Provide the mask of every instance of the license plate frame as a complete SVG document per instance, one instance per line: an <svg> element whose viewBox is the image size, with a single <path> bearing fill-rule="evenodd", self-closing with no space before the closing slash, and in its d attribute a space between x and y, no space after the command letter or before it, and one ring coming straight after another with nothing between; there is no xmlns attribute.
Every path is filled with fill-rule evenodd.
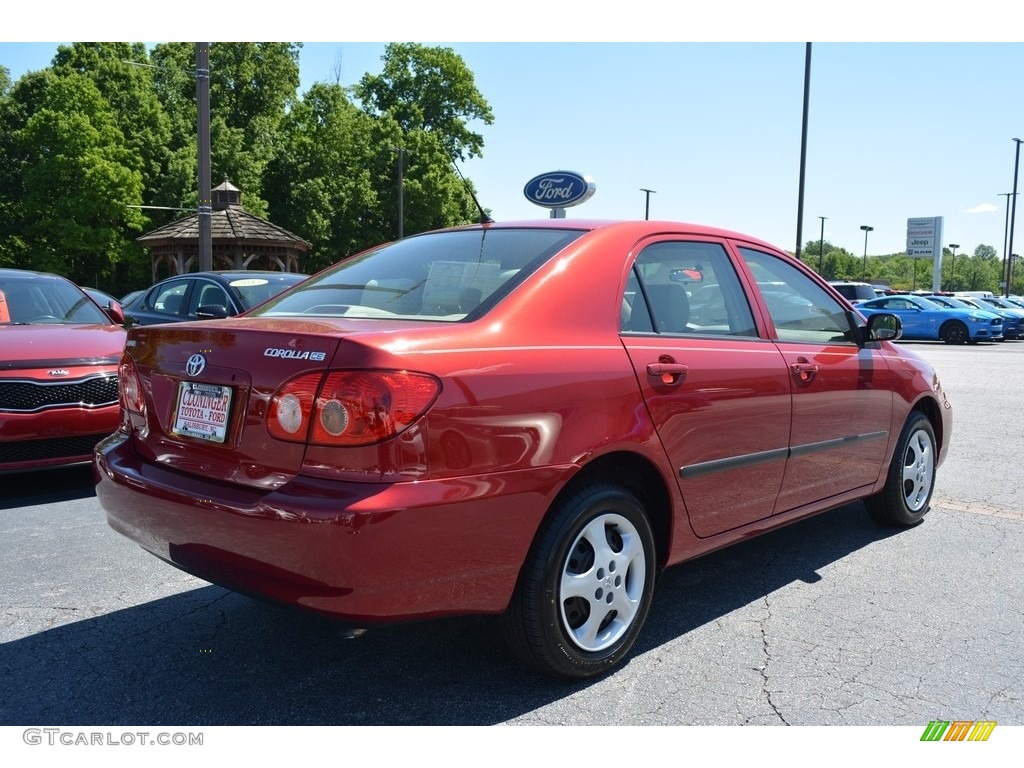
<svg viewBox="0 0 1024 768"><path fill-rule="evenodd" d="M176 435L222 444L226 442L233 392L230 386L189 381L180 381L178 385L178 396L172 424L172 432Z"/></svg>

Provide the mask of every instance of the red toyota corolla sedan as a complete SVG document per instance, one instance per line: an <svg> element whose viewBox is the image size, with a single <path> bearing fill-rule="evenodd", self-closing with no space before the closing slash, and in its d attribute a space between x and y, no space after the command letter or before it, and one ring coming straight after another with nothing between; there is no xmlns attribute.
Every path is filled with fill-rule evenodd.
<svg viewBox="0 0 1024 768"><path fill-rule="evenodd" d="M117 372L127 334L118 321L120 306L112 306L108 317L78 286L58 275L13 269L0 269L0 472L12 472L91 462L96 443L116 430L119 422Z"/></svg>
<svg viewBox="0 0 1024 768"><path fill-rule="evenodd" d="M586 678L609 670L630 651L648 612L660 570L751 536L860 499L882 523L911 526L923 518L950 439L951 409L934 369L912 352L891 343L901 333L897 317L879 314L867 321L810 270L776 247L737 233L669 221L604 222L551 219L537 222L489 223L412 236L349 258L239 318L132 329L121 361L121 428L96 448L97 493L112 526L159 557L205 580L362 626L458 614L501 614L511 648L532 668L561 678Z"/></svg>

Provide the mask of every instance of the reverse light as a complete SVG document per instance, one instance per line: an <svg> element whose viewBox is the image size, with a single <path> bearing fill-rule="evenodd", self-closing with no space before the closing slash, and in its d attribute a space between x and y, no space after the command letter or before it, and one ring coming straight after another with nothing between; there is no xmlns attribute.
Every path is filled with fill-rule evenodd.
<svg viewBox="0 0 1024 768"><path fill-rule="evenodd" d="M323 377L321 372L302 376L287 383L272 399L269 411L267 425L271 435L279 439L294 442L306 442L308 435L312 406L321 381Z"/></svg>

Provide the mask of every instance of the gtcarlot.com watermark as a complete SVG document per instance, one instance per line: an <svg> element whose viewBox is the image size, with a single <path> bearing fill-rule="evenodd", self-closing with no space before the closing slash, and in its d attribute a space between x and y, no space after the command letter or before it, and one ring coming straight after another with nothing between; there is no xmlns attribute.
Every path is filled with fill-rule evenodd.
<svg viewBox="0 0 1024 768"><path fill-rule="evenodd" d="M123 732L97 731L80 731L58 728L27 728L22 735L23 742L30 745L65 746L202 746L204 733L128 731Z"/></svg>

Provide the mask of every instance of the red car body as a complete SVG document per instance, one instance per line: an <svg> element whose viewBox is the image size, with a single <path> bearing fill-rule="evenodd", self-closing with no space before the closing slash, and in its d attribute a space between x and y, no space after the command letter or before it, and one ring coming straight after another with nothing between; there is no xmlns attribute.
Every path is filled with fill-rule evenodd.
<svg viewBox="0 0 1024 768"><path fill-rule="evenodd" d="M608 669L627 653L645 616L656 571L742 539L858 499L868 499L888 519L893 498L906 525L925 513L935 473L949 444L952 411L930 365L877 333L833 290L789 254L738 233L669 222L549 221L493 224L414 236L349 259L240 318L131 329L122 366L122 425L96 451L97 494L112 527L172 564L228 588L362 625L461 614L504 614L512 646L532 667L561 677L586 677ZM759 290L773 269L831 312L826 333L805 318L781 330ZM700 324L656 304L661 293L679 297L694 279L722 287L729 317ZM598 582L577 587L595 548L608 562L586 577ZM590 620L605 602L615 606L599 622Z"/></svg>
<svg viewBox="0 0 1024 768"><path fill-rule="evenodd" d="M0 472L13 472L91 462L96 443L116 430L119 423L117 372L127 333L71 282L57 275L0 268L0 351Z"/></svg>

